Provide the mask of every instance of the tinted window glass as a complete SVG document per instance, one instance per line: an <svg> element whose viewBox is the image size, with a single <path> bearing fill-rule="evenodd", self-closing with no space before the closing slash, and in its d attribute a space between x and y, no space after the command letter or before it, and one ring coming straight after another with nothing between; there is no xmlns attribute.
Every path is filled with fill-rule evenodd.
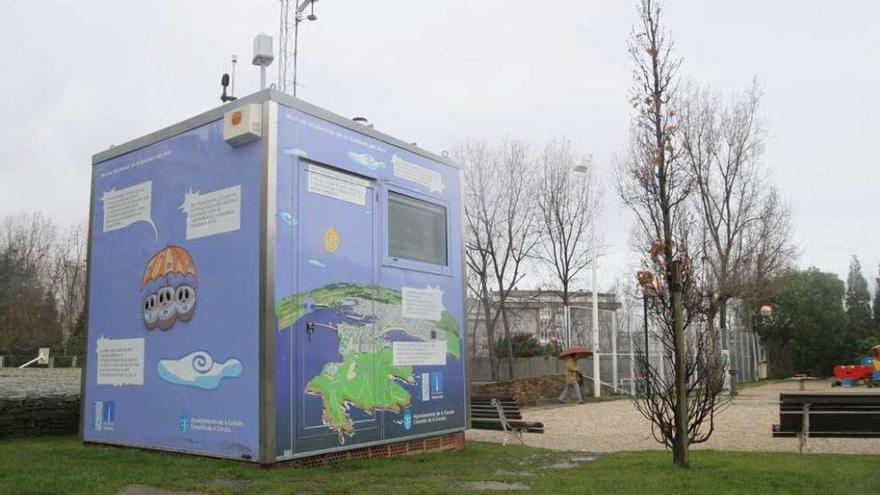
<svg viewBox="0 0 880 495"><path fill-rule="evenodd" d="M423 201L393 192L389 192L388 221L389 256L396 258L403 258L438 265L447 265L447 247L446 208L438 205Z"/></svg>

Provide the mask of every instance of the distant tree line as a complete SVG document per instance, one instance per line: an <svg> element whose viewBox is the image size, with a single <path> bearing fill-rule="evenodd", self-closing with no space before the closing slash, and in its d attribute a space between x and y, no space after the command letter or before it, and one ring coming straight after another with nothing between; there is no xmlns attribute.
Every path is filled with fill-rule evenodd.
<svg viewBox="0 0 880 495"><path fill-rule="evenodd" d="M861 271L861 265L857 257L853 256L845 285L835 274L822 272L815 268L804 270L789 269L772 281L767 302L772 307L772 315L765 319L759 318L755 328L768 347L771 373L776 376L789 376L793 373L804 372L816 376L830 376L835 364L854 364L868 353L871 347L880 343L880 268L876 277L873 307L867 281Z"/></svg>
<svg viewBox="0 0 880 495"><path fill-rule="evenodd" d="M40 347L49 347L55 352L80 356L84 323L86 256L86 231L84 223L63 228L40 212L26 212L7 216L0 223L0 354L8 357L14 363L35 357Z"/></svg>

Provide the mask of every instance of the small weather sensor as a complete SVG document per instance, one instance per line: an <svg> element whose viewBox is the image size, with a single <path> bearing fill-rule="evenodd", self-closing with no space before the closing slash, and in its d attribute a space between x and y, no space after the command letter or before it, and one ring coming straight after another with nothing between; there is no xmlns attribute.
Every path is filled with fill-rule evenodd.
<svg viewBox="0 0 880 495"><path fill-rule="evenodd" d="M252 63L255 65L263 67L269 66L274 61L273 46L273 42L272 37L262 32L255 37L253 45L253 51L254 53Z"/></svg>
<svg viewBox="0 0 880 495"><path fill-rule="evenodd" d="M252 64L260 67L261 89L266 89L266 67L270 65L274 59L272 37L264 33L259 33L254 40L254 54Z"/></svg>

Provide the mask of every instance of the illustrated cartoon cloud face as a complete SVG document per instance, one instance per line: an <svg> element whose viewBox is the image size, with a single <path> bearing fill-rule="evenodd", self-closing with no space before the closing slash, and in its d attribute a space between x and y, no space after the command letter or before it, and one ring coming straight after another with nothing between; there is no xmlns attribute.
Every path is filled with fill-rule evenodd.
<svg viewBox="0 0 880 495"><path fill-rule="evenodd" d="M178 321L188 322L192 317L195 308L196 298L195 289L191 286L186 284L182 284L176 287L174 297L174 305Z"/></svg>
<svg viewBox="0 0 880 495"><path fill-rule="evenodd" d="M154 294L150 294L144 299L143 314L144 324L148 330L154 329L157 325L159 313L158 306L158 297Z"/></svg>
<svg viewBox="0 0 880 495"><path fill-rule="evenodd" d="M176 319L176 313L174 305L174 290L172 287L164 286L158 290L156 294L158 301L158 325L160 329L167 330L172 327Z"/></svg>
<svg viewBox="0 0 880 495"><path fill-rule="evenodd" d="M236 378L242 373L243 369L242 363L238 360L233 358L221 363L215 362L211 354L206 351L196 351L175 360L166 359L158 361L157 372L164 381L174 384L194 387L209 390L216 389L224 378Z"/></svg>

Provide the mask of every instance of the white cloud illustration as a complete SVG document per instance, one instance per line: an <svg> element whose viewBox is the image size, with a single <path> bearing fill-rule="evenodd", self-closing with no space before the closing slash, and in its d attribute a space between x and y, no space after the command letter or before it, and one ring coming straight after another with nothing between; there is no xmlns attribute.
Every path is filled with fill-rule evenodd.
<svg viewBox="0 0 880 495"><path fill-rule="evenodd" d="M157 372L162 379L170 383L195 387L207 390L212 390L217 388L223 378L236 378L243 372L243 364L238 359L230 359L222 363L215 362L211 354L205 351L196 351L175 360L167 359L160 360L157 365Z"/></svg>

